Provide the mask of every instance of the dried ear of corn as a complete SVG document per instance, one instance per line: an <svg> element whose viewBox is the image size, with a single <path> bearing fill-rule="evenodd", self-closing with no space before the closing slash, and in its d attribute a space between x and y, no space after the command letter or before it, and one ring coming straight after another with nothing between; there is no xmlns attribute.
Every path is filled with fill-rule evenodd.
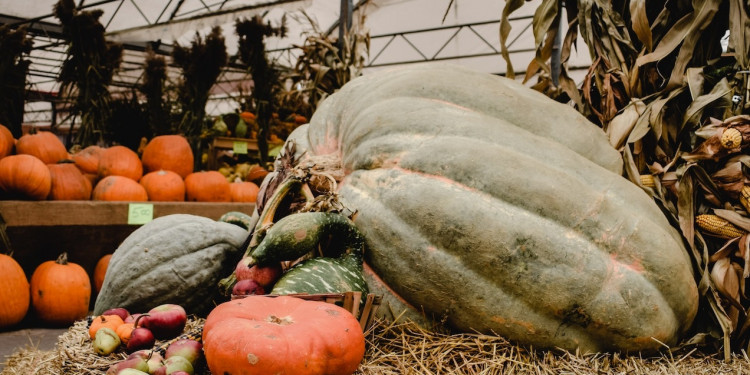
<svg viewBox="0 0 750 375"><path fill-rule="evenodd" d="M750 186L745 185L741 190L739 200L741 204L749 214L750 212Z"/></svg>
<svg viewBox="0 0 750 375"><path fill-rule="evenodd" d="M747 233L728 221L716 215L710 214L703 214L696 216L695 221L700 228L709 233L718 237L729 239L742 236Z"/></svg>
<svg viewBox="0 0 750 375"><path fill-rule="evenodd" d="M728 128L723 131L720 141L722 147L728 149L733 149L741 146L742 141L743 137L740 131L734 128Z"/></svg>
<svg viewBox="0 0 750 375"><path fill-rule="evenodd" d="M656 185L655 186L655 181L653 175L647 174L649 175L640 175L640 179L641 183L644 187L654 188Z"/></svg>

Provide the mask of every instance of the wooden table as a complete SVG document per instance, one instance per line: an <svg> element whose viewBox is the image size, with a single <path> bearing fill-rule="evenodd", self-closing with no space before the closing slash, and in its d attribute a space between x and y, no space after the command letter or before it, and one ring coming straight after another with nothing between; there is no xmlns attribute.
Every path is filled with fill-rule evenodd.
<svg viewBox="0 0 750 375"><path fill-rule="evenodd" d="M141 225L128 225L129 202L79 201L0 201L0 213L6 225L6 231L14 252L14 257L24 269L29 278L37 265L46 260L54 260L63 251L67 252L70 261L79 264L91 274L99 258L104 255L113 252L126 237ZM217 219L226 212L237 211L251 214L256 206L252 203L157 202L137 202L153 204L153 218L173 214L182 213ZM5 248L0 241L0 247Z"/></svg>

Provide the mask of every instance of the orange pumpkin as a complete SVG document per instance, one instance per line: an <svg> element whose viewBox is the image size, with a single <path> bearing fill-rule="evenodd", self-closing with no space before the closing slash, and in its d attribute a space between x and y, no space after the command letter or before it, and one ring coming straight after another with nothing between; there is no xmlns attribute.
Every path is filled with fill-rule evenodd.
<svg viewBox="0 0 750 375"><path fill-rule="evenodd" d="M252 122L256 120L256 115L251 112L247 111L244 111L240 113L240 117L246 122Z"/></svg>
<svg viewBox="0 0 750 375"><path fill-rule="evenodd" d="M114 175L108 176L100 180L94 188L92 194L92 200L109 201L148 201L148 195L144 187L137 182L127 177Z"/></svg>
<svg viewBox="0 0 750 375"><path fill-rule="evenodd" d="M116 331L121 325L126 324L120 316L116 315L101 315L94 318L91 323L89 327L89 334L92 341L96 336L96 332L100 329L106 327Z"/></svg>
<svg viewBox="0 0 750 375"><path fill-rule="evenodd" d="M137 181L143 176L143 166L136 152L124 146L117 145L104 149L100 155L98 167L99 178L103 178L109 176L122 176L130 178L132 180Z"/></svg>
<svg viewBox="0 0 750 375"><path fill-rule="evenodd" d="M0 159L11 154L15 144L15 140L12 134L8 128L0 124Z"/></svg>
<svg viewBox="0 0 750 375"><path fill-rule="evenodd" d="M175 172L166 170L158 170L160 171L149 172L141 178L140 183L145 189L148 195L150 201L185 201L185 184L182 177Z"/></svg>
<svg viewBox="0 0 750 375"><path fill-rule="evenodd" d="M157 136L150 140L143 150L142 161L146 173L161 170L167 170L175 172L183 178L193 172L194 168L194 155L190 146L186 138L180 135L164 135Z"/></svg>
<svg viewBox="0 0 750 375"><path fill-rule="evenodd" d="M103 284L106 273L112 254L106 254L100 258L95 266L93 277L94 281L94 285L97 292L99 292Z"/></svg>
<svg viewBox="0 0 750 375"><path fill-rule="evenodd" d="M212 374L237 374L241 373L315 375L349 375L355 372L364 355L365 339L357 319L348 311L336 305L323 302L308 301L288 296L270 297L253 295L223 303L213 309L205 321L203 335L203 350L208 366Z"/></svg>
<svg viewBox="0 0 750 375"><path fill-rule="evenodd" d="M0 254L0 302L0 329L12 326L22 321L28 311L30 304L29 285L28 280L22 268L11 256L4 254Z"/></svg>
<svg viewBox="0 0 750 375"><path fill-rule="evenodd" d="M245 180L253 182L257 184L261 184L263 180L269 173L269 171L257 164L254 164L250 169L245 177Z"/></svg>
<svg viewBox="0 0 750 375"><path fill-rule="evenodd" d="M222 174L217 171L203 171L192 173L185 178L186 201L211 202L231 202L230 184Z"/></svg>
<svg viewBox="0 0 750 375"><path fill-rule="evenodd" d="M126 322L116 327L115 332L118 336L123 344L127 344L131 337L132 337L132 333L135 328L135 322Z"/></svg>
<svg viewBox="0 0 750 375"><path fill-rule="evenodd" d="M61 160L68 158L68 153L63 143L54 133L47 131L37 131L39 132L26 134L20 137L16 143L16 153L32 155L38 158L45 164L54 164Z"/></svg>
<svg viewBox="0 0 750 375"><path fill-rule="evenodd" d="M259 189L258 185L252 182L246 181L238 181L230 184L231 202L256 202Z"/></svg>
<svg viewBox="0 0 750 375"><path fill-rule="evenodd" d="M88 174L98 174L99 161L103 148L95 145L91 145L73 154L71 157L75 164L83 173Z"/></svg>
<svg viewBox="0 0 750 375"><path fill-rule="evenodd" d="M88 273L79 265L68 261L66 253L62 253L56 261L47 261L40 264L33 272L30 283L31 291L32 305L37 317L43 322L54 325L69 325L78 320L86 317L88 313L91 294L91 285Z"/></svg>
<svg viewBox="0 0 750 375"><path fill-rule="evenodd" d="M48 165L51 178L51 188L48 197L51 200L87 200L91 199L92 187L90 180L86 178L76 165L71 162L62 162Z"/></svg>
<svg viewBox="0 0 750 375"><path fill-rule="evenodd" d="M43 200L47 198L51 188L51 177L49 169L41 160L34 156L25 154L11 155L0 159L0 191L5 199L22 199Z"/></svg>

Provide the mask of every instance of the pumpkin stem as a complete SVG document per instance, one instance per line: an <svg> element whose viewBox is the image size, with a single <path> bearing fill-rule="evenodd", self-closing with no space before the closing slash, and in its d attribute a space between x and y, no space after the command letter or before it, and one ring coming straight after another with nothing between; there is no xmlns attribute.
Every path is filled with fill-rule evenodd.
<svg viewBox="0 0 750 375"><path fill-rule="evenodd" d="M58 257L56 261L57 264L65 265L68 263L68 259L67 252L62 252Z"/></svg>

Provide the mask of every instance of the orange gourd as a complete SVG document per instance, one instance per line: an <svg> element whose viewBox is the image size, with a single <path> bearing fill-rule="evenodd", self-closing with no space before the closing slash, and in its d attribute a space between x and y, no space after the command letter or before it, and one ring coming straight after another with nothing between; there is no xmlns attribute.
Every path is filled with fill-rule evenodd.
<svg viewBox="0 0 750 375"><path fill-rule="evenodd" d="M11 154L13 150L15 144L15 140L12 134L8 128L0 124L0 159Z"/></svg>
<svg viewBox="0 0 750 375"><path fill-rule="evenodd" d="M123 344L127 344L131 337L132 337L132 333L135 328L135 322L126 322L116 327L115 332L118 336Z"/></svg>
<svg viewBox="0 0 750 375"><path fill-rule="evenodd" d="M47 131L37 131L39 132L26 134L20 137L16 143L16 153L32 155L38 158L45 164L54 164L61 160L68 158L68 153L63 143L54 133Z"/></svg>
<svg viewBox="0 0 750 375"><path fill-rule="evenodd" d="M28 311L30 304L29 285L28 280L22 268L11 256L4 254L0 254L0 302L0 329L12 326L22 321Z"/></svg>
<svg viewBox="0 0 750 375"><path fill-rule="evenodd" d="M140 183L145 189L148 195L150 201L185 201L185 184L182 177L175 172L166 170L159 170L148 173L141 178Z"/></svg>
<svg viewBox="0 0 750 375"><path fill-rule="evenodd" d="M180 135L163 135L154 137L143 149L142 158L143 167L147 173L160 170L167 170L175 172L183 178L193 172L194 160L194 155L190 146L186 138Z"/></svg>
<svg viewBox="0 0 750 375"><path fill-rule="evenodd" d="M364 355L365 339L357 319L348 311L336 305L317 301L308 301L288 296L271 297L261 296L250 296L219 304L208 316L204 325L203 339L205 359L212 374L239 374L243 373L274 374L280 373L302 375L349 375L355 372Z"/></svg>
<svg viewBox="0 0 750 375"><path fill-rule="evenodd" d="M99 181L92 191L92 200L109 201L148 201L148 196L144 187L137 182L127 177L121 176L107 176Z"/></svg>
<svg viewBox="0 0 750 375"><path fill-rule="evenodd" d="M120 316L116 315L101 315L94 318L91 323L88 331L91 339L94 339L96 336L96 332L100 329L106 327L116 331L121 325L126 324Z"/></svg>
<svg viewBox="0 0 750 375"><path fill-rule="evenodd" d="M230 184L222 174L217 171L203 171L192 173L185 178L186 201L211 202L231 202L231 197Z"/></svg>
<svg viewBox="0 0 750 375"><path fill-rule="evenodd" d="M252 182L246 181L238 181L230 184L231 202L256 202L259 189L258 185Z"/></svg>
<svg viewBox="0 0 750 375"><path fill-rule="evenodd" d="M49 169L40 159L31 155L23 154L11 155L0 159L0 194L5 199L20 199L43 200L47 198L51 188L51 177Z"/></svg>
<svg viewBox="0 0 750 375"><path fill-rule="evenodd" d="M92 188L91 181L85 177L78 167L73 162L60 162L60 163L48 165L51 178L51 188L48 197L51 200L88 200L91 198Z"/></svg>
<svg viewBox="0 0 750 375"><path fill-rule="evenodd" d="M94 281L94 285L97 292L99 292L103 284L106 273L112 254L106 254L100 258L95 266L93 277Z"/></svg>
<svg viewBox="0 0 750 375"><path fill-rule="evenodd" d="M69 325L78 320L86 317L88 313L91 294L91 285L88 273L79 265L68 261L66 252L60 255L56 261L47 261L40 264L33 272L30 284L32 305L37 317L44 323L61 326Z"/></svg>
<svg viewBox="0 0 750 375"><path fill-rule="evenodd" d="M98 174L99 161L101 153L104 149L101 146L91 145L73 154L71 157L75 164L83 173L90 174Z"/></svg>
<svg viewBox="0 0 750 375"><path fill-rule="evenodd" d="M99 178L103 178L109 176L122 176L127 177L137 182L143 176L143 166L136 152L124 146L117 145L107 148L102 151L100 155L98 167Z"/></svg>
<svg viewBox="0 0 750 375"><path fill-rule="evenodd" d="M250 169L244 179L258 184L262 183L263 179L269 174L268 170L259 165L255 164Z"/></svg>

